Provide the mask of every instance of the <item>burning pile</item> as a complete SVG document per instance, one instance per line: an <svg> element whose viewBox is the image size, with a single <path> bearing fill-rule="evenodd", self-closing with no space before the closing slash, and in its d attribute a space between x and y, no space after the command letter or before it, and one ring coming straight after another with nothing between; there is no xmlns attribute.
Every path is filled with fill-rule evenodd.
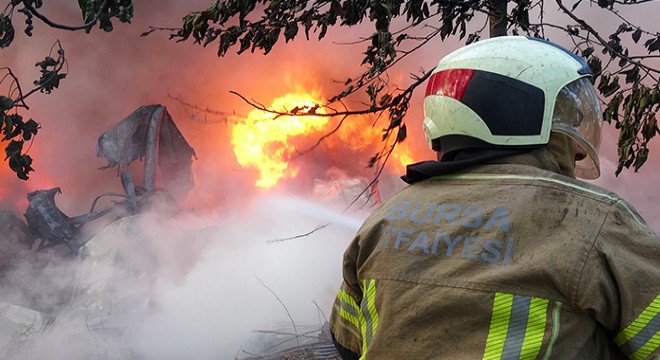
<svg viewBox="0 0 660 360"><path fill-rule="evenodd" d="M5 296L0 304L0 343L9 351L19 353L29 349L19 339L37 339L41 333L57 334L62 326L82 314L87 331L105 344L121 344L120 329L134 327L136 320L151 313L151 287L155 274L140 270L153 254L155 244L167 239L152 241L142 228L140 217L155 216L168 219L180 209L171 205L166 213L152 214L153 203L163 191L155 186L156 162L160 168L159 175L168 175L168 171L179 170L188 175L191 158L195 153L179 132L165 108L158 105L140 108L99 138L99 153L109 161L109 165L118 167L125 194L113 194L120 199L107 210L91 210L89 214L71 217L59 210L54 201L59 188L35 191L29 194L30 203L25 214L28 226L14 216L0 217L0 229L12 235L11 242L21 245L21 262L47 263L58 271L41 274L32 266L30 282L12 285L12 291L20 287L21 297L34 297L34 292L43 292L46 286L35 289L35 283L51 282L62 285L28 303L21 299L14 302ZM265 185L274 186L279 179L295 175L283 160L291 158L295 152L289 141L305 145L305 136L326 132L330 120L322 117L282 117L282 122L272 118L234 126L236 135L243 129L248 134L255 129L263 129L265 124L276 127L267 127L255 146L260 150L255 153L277 165L264 168L261 173ZM318 335L307 332L300 338L295 334L296 344L288 347L283 345L245 359L301 359L313 356L318 359L335 359L337 354L326 331L320 330ZM145 157L144 184L135 183L128 164ZM102 229L92 233L80 231L86 224L109 214L115 217ZM195 230L182 236L188 240L203 238L203 231ZM123 345L119 358L132 358L130 346ZM364 147L368 137L364 136L352 148ZM175 203L168 196L157 208ZM177 250L177 262L186 257L185 251ZM281 150L268 157L269 149L280 146ZM14 254L1 254L0 258L17 258ZM339 145L335 142L328 142L330 150ZM349 131L337 136L355 136ZM14 282L9 275L5 284ZM177 181L188 186L188 181ZM105 335L110 329L114 335ZM172 147L183 151L170 151ZM261 164L257 161L245 164ZM17 265L8 261L3 264ZM169 232L168 237L177 237Z"/></svg>
<svg viewBox="0 0 660 360"><path fill-rule="evenodd" d="M61 324L53 319L66 319L73 314L60 315L62 311L83 314L87 331L99 339L110 327L115 331L152 311L150 290L156 275L139 270L163 240L152 241L140 229L138 218L156 208L169 210L155 214L168 220L181 210L172 196L158 186L181 188L184 194L193 184L192 158L196 155L163 106L153 105L140 108L99 138L97 154L108 160L108 166L117 169L124 193L107 193L117 199L110 207L100 210L94 209L98 198L93 200L90 213L71 217L59 210L54 202L60 188L30 192L26 213L27 226L16 217L4 216L5 221L0 221L0 230L9 230L13 237L6 241L20 245L20 258L0 251L0 259L13 258L3 264L15 265L16 261L28 262L39 257L39 264L68 265L46 276L38 273L36 265L29 269L33 280L40 278L39 284L53 280L62 286L47 294L49 299L58 298L57 302L49 303L43 296L30 303L14 301L5 296L0 304L0 344L20 353L26 349L18 339L34 339L35 333L56 333ZM376 119L366 116L352 117L343 121L320 111L314 116L283 116L259 110L254 110L231 126L231 142L238 165L259 171L255 185L264 190L286 183L305 182L308 193L297 191L298 195L309 195L326 204L338 198L346 204L372 186L364 166L370 156L389 146L382 141L383 131L373 124ZM260 354L249 354L244 360L267 360L315 358L328 360L338 358L327 331L315 329L317 333L307 332L302 340L298 335ZM301 91L276 98L269 107L277 112L294 112L298 109L309 109L325 101L319 94ZM400 172L409 159L410 149L399 145L387 164L392 172ZM143 184L133 177L130 164L139 159L144 159ZM32 280L19 286L23 295L32 296L45 288L35 289ZM198 228L180 237L190 241L203 237ZM176 261L201 256L178 249ZM105 219L103 230L99 227L86 228L86 224L101 217ZM130 283L129 288L116 288L115 277L121 277L123 283ZM121 309L130 304L132 320ZM354 230L338 238L350 239ZM120 340L104 336L108 343ZM0 198L9 190L0 188ZM165 178L156 182L156 174ZM121 294L128 289L130 294Z"/></svg>

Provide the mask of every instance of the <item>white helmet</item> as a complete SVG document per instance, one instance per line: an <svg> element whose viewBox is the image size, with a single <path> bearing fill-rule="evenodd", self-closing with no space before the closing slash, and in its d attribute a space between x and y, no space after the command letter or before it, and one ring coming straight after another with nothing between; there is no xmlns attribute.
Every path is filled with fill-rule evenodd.
<svg viewBox="0 0 660 360"><path fill-rule="evenodd" d="M432 149L441 153L444 160L451 157L457 150L481 148L535 148L548 143L551 131L568 135L587 152L588 156L576 163L575 176L594 180L601 174L597 152L599 146L602 117L600 103L591 80L592 73L586 62L568 50L546 40L519 36L504 36L483 40L469 45L453 52L442 59L434 71L428 82L424 104L425 117L424 128L428 142Z"/></svg>

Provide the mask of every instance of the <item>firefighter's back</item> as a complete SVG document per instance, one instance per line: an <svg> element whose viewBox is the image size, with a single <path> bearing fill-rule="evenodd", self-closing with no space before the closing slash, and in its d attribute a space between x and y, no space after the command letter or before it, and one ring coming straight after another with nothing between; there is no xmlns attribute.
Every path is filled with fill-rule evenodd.
<svg viewBox="0 0 660 360"><path fill-rule="evenodd" d="M637 274L626 274L624 266L616 269L618 279L606 279L608 262L602 260L601 242L613 217L613 207L622 201L613 194L560 175L524 165L487 165L468 172L428 180L409 187L391 198L368 219L358 235L357 274L363 285L365 316L368 359L610 359L625 358L615 345L614 336L619 329L621 305L617 281L625 281ZM614 222L632 232L647 231L631 211L628 217L619 216Z"/></svg>

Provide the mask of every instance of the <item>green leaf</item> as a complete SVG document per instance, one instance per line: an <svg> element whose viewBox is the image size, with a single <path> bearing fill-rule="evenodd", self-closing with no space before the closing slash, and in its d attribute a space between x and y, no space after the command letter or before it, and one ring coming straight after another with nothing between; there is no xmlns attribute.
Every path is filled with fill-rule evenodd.
<svg viewBox="0 0 660 360"><path fill-rule="evenodd" d="M94 18L96 12L96 8L97 4L96 4L95 0L78 0L80 9L81 9L83 19L83 23L86 23L90 21Z"/></svg>
<svg viewBox="0 0 660 360"><path fill-rule="evenodd" d="M443 40L452 32L453 28L453 24L451 19L445 19L441 27L440 35Z"/></svg>
<svg viewBox="0 0 660 360"><path fill-rule="evenodd" d="M29 141L32 137L32 136L37 134L39 128L39 124L35 121L33 119L29 119L28 121L23 124L22 129L23 134L22 135L24 140Z"/></svg>
<svg viewBox="0 0 660 360"><path fill-rule="evenodd" d="M397 115L393 115L390 120L390 124L388 128L388 130L390 130L399 127L401 124L403 119L401 116Z"/></svg>
<svg viewBox="0 0 660 360"><path fill-rule="evenodd" d="M238 52L238 54L240 54L249 49L252 43L252 40L255 34L251 31L244 35L240 40L240 48Z"/></svg>
<svg viewBox="0 0 660 360"><path fill-rule="evenodd" d="M5 48L9 46L12 42L14 38L15 32L11 20L11 18L3 14L0 14L0 48Z"/></svg>
<svg viewBox="0 0 660 360"><path fill-rule="evenodd" d="M597 76L601 73L602 69L602 64L601 60L597 57L595 56L591 56L587 61L588 64L590 69L591 69L595 76Z"/></svg>
<svg viewBox="0 0 660 360"><path fill-rule="evenodd" d="M5 117L4 121L3 121L4 125L4 128L2 128L2 132L4 135L1 141L5 141L10 139L10 135L14 127L14 125L11 117Z"/></svg>
<svg viewBox="0 0 660 360"><path fill-rule="evenodd" d="M378 154L370 158L368 162L367 167L371 168L375 166L375 165L378 161L379 155L378 157Z"/></svg>
<svg viewBox="0 0 660 360"><path fill-rule="evenodd" d="M579 0L572 6L571 11L575 11L575 10L580 4L582 0Z"/></svg>
<svg viewBox="0 0 660 360"><path fill-rule="evenodd" d="M19 154L22 152L23 142L24 141L17 141L13 140L6 146L5 150L5 154L6 154L5 160L11 157Z"/></svg>
<svg viewBox="0 0 660 360"><path fill-rule="evenodd" d="M14 104L13 100L9 98L4 96L0 96L0 111L5 111L11 109L14 105Z"/></svg>
<svg viewBox="0 0 660 360"><path fill-rule="evenodd" d="M640 149L637 152L633 166L635 170L635 171L639 170L647 160L649 152L648 148L644 147Z"/></svg>
<svg viewBox="0 0 660 360"><path fill-rule="evenodd" d="M631 36L632 36L633 41L636 43L640 40L642 32L640 28L637 28L636 31L633 32Z"/></svg>
<svg viewBox="0 0 660 360"><path fill-rule="evenodd" d="M295 38L299 30L299 28L297 22L288 22L285 27L284 35L286 43L287 42Z"/></svg>
<svg viewBox="0 0 660 360"><path fill-rule="evenodd" d="M49 56L47 56L43 61L39 62L38 62L34 65L37 66L44 70L50 67L57 65L58 63L55 59Z"/></svg>
<svg viewBox="0 0 660 360"><path fill-rule="evenodd" d="M660 37L656 37L648 40L644 44L647 49L649 53L659 50L660 50Z"/></svg>
<svg viewBox="0 0 660 360"><path fill-rule="evenodd" d="M32 162L32 158L28 155L22 153L24 141L17 141L13 140L6 146L5 151L6 155L5 160L9 159L8 160L10 169L14 171L17 175L17 177L23 180L28 180L28 173L34 170L31 166Z"/></svg>
<svg viewBox="0 0 660 360"><path fill-rule="evenodd" d="M633 83L639 80L639 67L636 66L631 69L626 71L621 72L625 75L626 84L627 83Z"/></svg>
<svg viewBox="0 0 660 360"><path fill-rule="evenodd" d="M645 117L644 127L642 130L642 134L644 137L644 139L649 140L655 136L658 132L656 113L650 113Z"/></svg>
<svg viewBox="0 0 660 360"><path fill-rule="evenodd" d="M397 136L396 142L399 143L405 140L407 136L407 129L405 124L403 124L399 129Z"/></svg>
<svg viewBox="0 0 660 360"><path fill-rule="evenodd" d="M475 42L479 40L480 40L480 35L477 33L472 33L468 35L466 42L466 44L470 44Z"/></svg>

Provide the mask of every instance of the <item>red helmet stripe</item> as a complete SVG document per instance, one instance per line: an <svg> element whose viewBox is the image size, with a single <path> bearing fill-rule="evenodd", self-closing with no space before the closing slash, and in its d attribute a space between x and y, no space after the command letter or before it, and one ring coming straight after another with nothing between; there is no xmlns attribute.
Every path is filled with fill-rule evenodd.
<svg viewBox="0 0 660 360"><path fill-rule="evenodd" d="M434 95L441 95L450 97L460 101L461 100L474 73L474 70L470 69L453 69L449 70L441 71L434 74L430 77L428 82L425 96Z"/></svg>

